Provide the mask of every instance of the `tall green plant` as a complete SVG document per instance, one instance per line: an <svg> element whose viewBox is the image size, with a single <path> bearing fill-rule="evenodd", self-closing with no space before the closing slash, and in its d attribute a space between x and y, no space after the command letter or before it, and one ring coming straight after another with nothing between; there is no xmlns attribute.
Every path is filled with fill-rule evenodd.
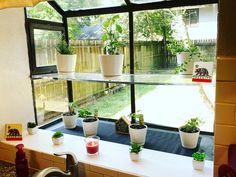
<svg viewBox="0 0 236 177"><path fill-rule="evenodd" d="M104 35L103 33L102 38L102 39L104 43L104 53L106 54L113 55L117 55L121 52L119 52L119 46L121 45L120 38L121 33L122 35L123 30L121 25L119 24L118 23L119 17L120 19L119 15L115 15L115 16L110 17L106 19L106 20L103 24Z"/></svg>

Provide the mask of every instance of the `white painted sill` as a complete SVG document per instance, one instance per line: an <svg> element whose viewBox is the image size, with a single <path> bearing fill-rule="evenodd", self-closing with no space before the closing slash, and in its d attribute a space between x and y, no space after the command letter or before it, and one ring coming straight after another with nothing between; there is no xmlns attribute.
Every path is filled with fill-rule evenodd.
<svg viewBox="0 0 236 177"><path fill-rule="evenodd" d="M23 137L23 141L1 141L7 144L15 145L21 143L25 144L25 148L44 153L51 154L58 152L73 152L76 156L79 162L117 171L133 175L149 177L213 177L213 161L206 161L204 170L200 171L194 170L192 166L192 158L184 156L178 155L157 151L146 149L144 148L141 155L141 160L138 162L134 162L130 160L129 153L129 146L105 141L100 141L99 154L98 156L87 156L86 151L84 140L84 137L77 136L65 134L64 137L64 143L58 146L54 145L51 140L51 137L54 132L46 130L41 130L39 129L37 134L33 135L26 135Z"/></svg>

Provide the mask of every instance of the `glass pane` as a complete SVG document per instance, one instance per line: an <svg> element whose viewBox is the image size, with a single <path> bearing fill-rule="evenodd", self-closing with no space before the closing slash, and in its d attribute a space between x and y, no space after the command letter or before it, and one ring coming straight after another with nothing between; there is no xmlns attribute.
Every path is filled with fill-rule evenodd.
<svg viewBox="0 0 236 177"><path fill-rule="evenodd" d="M134 41L135 73L171 73L192 74L191 70L193 66L193 61L201 60L202 61L211 61L215 62L216 54L217 21L217 5L210 5L183 7L167 9L142 11L134 13ZM188 61L182 62L178 57L181 52L189 52L190 57Z"/></svg>
<svg viewBox="0 0 236 177"><path fill-rule="evenodd" d="M205 122L200 126L201 131L213 132L214 118L215 89L215 86L211 85L187 86L180 86L174 85L170 86L166 85L151 86L141 85L136 85L135 91L136 93L136 97L142 93L142 89L150 90L141 97L136 98L136 109L141 111L144 115L145 122L169 127L173 127L178 128L184 124L187 120L193 117L198 117Z"/></svg>
<svg viewBox="0 0 236 177"><path fill-rule="evenodd" d="M58 39L60 39L61 33L60 31L51 31L38 29L34 29L34 38L35 48L36 62L36 66L39 67L53 65L57 64L56 63L56 55L57 53L55 47L58 42Z"/></svg>
<svg viewBox="0 0 236 177"><path fill-rule="evenodd" d="M92 16L72 18L68 18L68 25L70 41L71 45L76 49L77 57L76 72L82 72L85 76L89 73L100 73L99 54L103 54L103 43L101 39L104 32L103 29L103 23L105 20L114 15L101 15L99 16ZM99 116L103 117L112 118L118 119L120 115L120 111L126 108L127 115L130 111L130 87L126 85L122 84L101 83L81 82L73 82L73 86L74 100L78 101L78 102L81 107L88 107L91 111L95 109L99 109ZM119 18L120 24L126 24L122 26L123 30L123 35L127 38L122 42L126 44L120 48L120 52L125 55L124 60L124 73L129 71L129 51L127 39L128 39L128 23L127 25L128 18L128 14L119 14Z"/></svg>
<svg viewBox="0 0 236 177"><path fill-rule="evenodd" d="M213 61L215 65L216 51L217 27L217 5L211 5L184 7L147 11L134 12L134 35L135 43L134 47L135 65L135 73L174 73L179 72L177 76L189 75L191 77L192 72L188 72L178 69L184 65L187 71L190 69L185 64L186 61L191 68L191 63L187 60L181 63L178 58L179 53L184 52L191 52L192 57L190 61L202 60L203 61ZM179 127L187 120L192 117L199 117L205 121L200 130L212 132L214 120L215 89L215 85L197 85L199 86L190 85L180 86L174 84L172 85L159 85L136 101L136 108L144 113L145 121L151 123L169 127ZM138 95L140 86L136 85L135 94ZM188 21L185 20L188 16ZM177 80L172 83L178 82ZM196 23L193 25L189 24Z"/></svg>
<svg viewBox="0 0 236 177"><path fill-rule="evenodd" d="M109 7L113 7L118 6L125 5L124 0L85 0L56 0L56 2L60 5L62 9L66 11L71 10L87 9L96 8Z"/></svg>
<svg viewBox="0 0 236 177"><path fill-rule="evenodd" d="M121 84L108 84L110 83L104 84L100 83L80 82L73 82L73 90L74 98L80 106L81 107L85 107L92 111L95 109L98 109L99 117L103 117L107 118L118 119L123 115L127 115L129 114L131 109L130 106L130 87L129 85Z"/></svg>
<svg viewBox="0 0 236 177"><path fill-rule="evenodd" d="M34 86L35 100L36 106L37 118L39 125L41 125L49 122L58 118L61 114L61 112L65 112L67 109L68 98L67 93L67 85L66 81L60 81L48 80L41 79L37 80L34 80Z"/></svg>
<svg viewBox="0 0 236 177"><path fill-rule="evenodd" d="M69 31L70 43L76 51L77 57L76 72L93 72L100 73L100 67L98 57L99 59L99 54L103 54L103 46L104 48L103 42L101 39L104 33L103 28L103 23L105 20L114 15L102 15L98 16L91 16L71 18L68 19L68 27ZM119 24L121 24L123 31L122 35L120 36L120 40L123 45L119 46L120 53L124 55L123 73L129 73L129 47L128 38L129 40L128 31L128 14L119 14Z"/></svg>
<svg viewBox="0 0 236 177"><path fill-rule="evenodd" d="M56 12L56 10L50 6L47 2L42 2L38 4L34 7L28 7L26 8L27 12L27 17L30 18L44 20L56 22L62 22L62 16Z"/></svg>

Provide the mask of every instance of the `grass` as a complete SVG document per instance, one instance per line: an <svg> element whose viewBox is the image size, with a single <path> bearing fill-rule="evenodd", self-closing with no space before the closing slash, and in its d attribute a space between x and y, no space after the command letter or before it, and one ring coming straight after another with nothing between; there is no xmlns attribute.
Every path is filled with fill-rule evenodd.
<svg viewBox="0 0 236 177"><path fill-rule="evenodd" d="M87 106L89 110L91 110L98 109L99 113L99 116L102 117L112 118L115 114L119 112L128 106L130 106L130 86L126 86L121 89L122 90L117 91L114 93L111 92L106 95L102 97L97 99L95 103L90 104ZM154 90L157 87L153 85L136 85L135 87L136 95L135 93L136 99L136 100L140 98L144 95L150 91Z"/></svg>

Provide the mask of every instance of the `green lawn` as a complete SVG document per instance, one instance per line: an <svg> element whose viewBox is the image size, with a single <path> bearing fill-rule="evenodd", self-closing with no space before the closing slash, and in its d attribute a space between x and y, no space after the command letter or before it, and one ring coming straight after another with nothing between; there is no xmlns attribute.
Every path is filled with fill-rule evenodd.
<svg viewBox="0 0 236 177"><path fill-rule="evenodd" d="M106 95L96 100L97 101L87 106L91 110L98 109L99 111L99 116L102 117L106 117L110 118L114 116L114 115L128 106L130 106L130 86L126 85L125 87L113 94L114 93L109 93ZM136 100L138 99L150 91L154 90L156 87L157 86L149 85L136 85L135 87L136 95Z"/></svg>

